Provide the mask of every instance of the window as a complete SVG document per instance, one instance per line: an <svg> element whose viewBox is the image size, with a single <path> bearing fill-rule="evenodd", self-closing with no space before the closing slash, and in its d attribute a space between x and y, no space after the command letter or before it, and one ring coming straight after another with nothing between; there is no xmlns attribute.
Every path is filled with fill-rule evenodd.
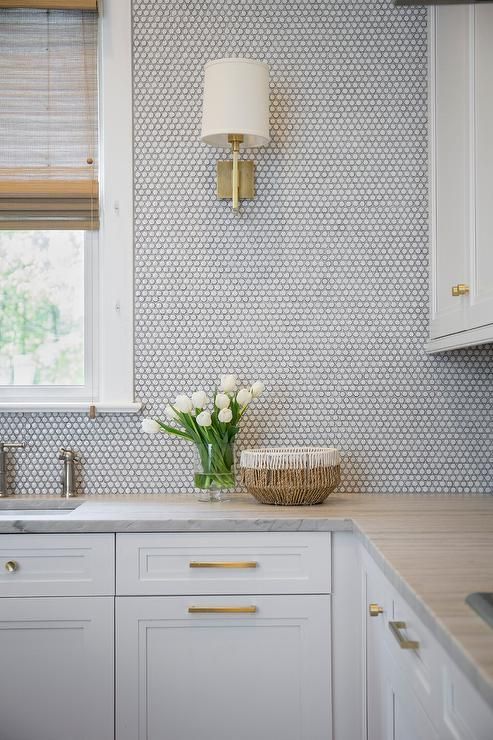
<svg viewBox="0 0 493 740"><path fill-rule="evenodd" d="M2 266L0 281L0 383L6 386L85 386L91 371L85 366L87 343L84 330L84 322L87 305L84 294L86 257L85 253L86 231L35 230L31 231L3 231L0 235L0 262Z"/></svg>
<svg viewBox="0 0 493 740"><path fill-rule="evenodd" d="M0 0L0 42L1 52L0 167L0 411L33 410L87 410L89 404L104 412L136 411L133 394L131 67L130 0L105 0L104 15L97 15L96 0L65 0L61 10L59 0L22 0L22 8L15 8L16 0ZM100 194L99 169L105 181L105 191Z"/></svg>

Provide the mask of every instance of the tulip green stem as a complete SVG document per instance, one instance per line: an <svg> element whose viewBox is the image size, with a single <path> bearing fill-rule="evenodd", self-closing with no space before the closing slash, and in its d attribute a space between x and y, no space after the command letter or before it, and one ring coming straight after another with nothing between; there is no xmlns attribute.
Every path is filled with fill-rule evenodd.
<svg viewBox="0 0 493 740"><path fill-rule="evenodd" d="M220 410L216 405L217 388L213 394L214 408L210 414L210 424L208 417L202 409L197 409L193 412L187 413L171 405L174 416L174 421L183 428L179 429L157 420L161 431L186 440L193 443L196 447L200 458L202 471L195 474L195 485L200 488L229 488L234 486L234 461L233 444L236 436L239 431L239 423L249 405L240 406L234 393L223 392L230 398L231 421L222 423L219 419ZM197 420L201 414L203 418Z"/></svg>

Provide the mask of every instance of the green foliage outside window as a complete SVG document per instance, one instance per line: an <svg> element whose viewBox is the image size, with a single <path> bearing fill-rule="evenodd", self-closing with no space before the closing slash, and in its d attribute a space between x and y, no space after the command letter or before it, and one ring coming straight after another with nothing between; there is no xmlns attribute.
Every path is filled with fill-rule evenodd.
<svg viewBox="0 0 493 740"><path fill-rule="evenodd" d="M84 383L83 339L84 281L84 233L79 231L2 231L0 235L0 385L38 385L42 384L77 385Z"/></svg>

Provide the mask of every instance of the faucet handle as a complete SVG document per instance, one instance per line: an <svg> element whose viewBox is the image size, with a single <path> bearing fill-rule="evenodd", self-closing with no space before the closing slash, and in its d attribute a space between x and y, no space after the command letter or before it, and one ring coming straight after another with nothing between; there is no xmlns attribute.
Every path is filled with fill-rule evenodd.
<svg viewBox="0 0 493 740"><path fill-rule="evenodd" d="M26 447L26 444L22 442L16 442L12 443L0 442L0 451L3 451L7 449L24 448Z"/></svg>
<svg viewBox="0 0 493 740"><path fill-rule="evenodd" d="M75 451L69 448L60 447L59 452L59 459L62 460L69 461L73 461L77 462L79 460L77 459Z"/></svg>

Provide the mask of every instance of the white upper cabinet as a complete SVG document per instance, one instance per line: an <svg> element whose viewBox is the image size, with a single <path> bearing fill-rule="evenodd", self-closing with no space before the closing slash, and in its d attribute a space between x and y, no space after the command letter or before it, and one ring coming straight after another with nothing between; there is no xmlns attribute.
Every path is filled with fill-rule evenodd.
<svg viewBox="0 0 493 740"><path fill-rule="evenodd" d="M475 205L470 269L471 273L471 298L467 329L471 329L493 323L493 5L487 4L483 6L472 6L474 22L474 39L475 127L474 168L475 188L474 197ZM493 337L491 330L489 338Z"/></svg>
<svg viewBox="0 0 493 740"><path fill-rule="evenodd" d="M493 15L493 4L481 5L448 5L430 8L430 153L431 199L431 333L427 349L432 352L493 341Z"/></svg>

